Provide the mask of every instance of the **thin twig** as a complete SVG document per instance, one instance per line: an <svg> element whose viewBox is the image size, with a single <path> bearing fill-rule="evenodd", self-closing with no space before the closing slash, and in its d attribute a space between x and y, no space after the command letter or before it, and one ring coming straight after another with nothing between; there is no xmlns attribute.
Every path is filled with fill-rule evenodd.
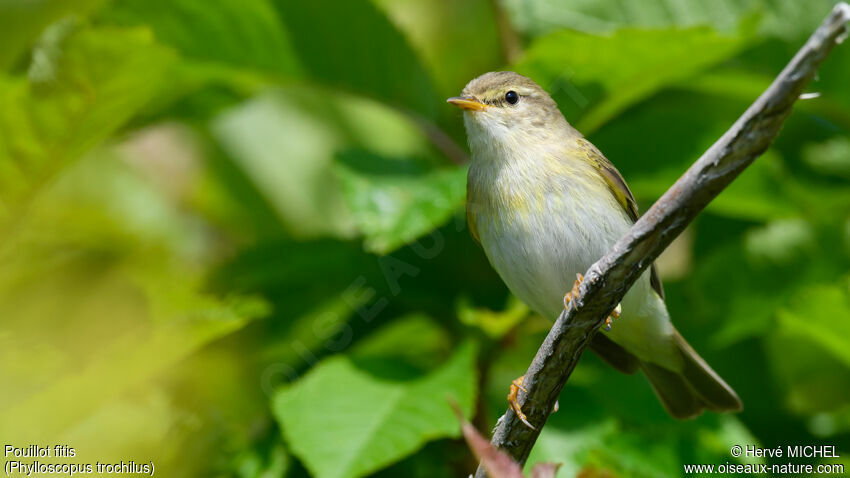
<svg viewBox="0 0 850 478"><path fill-rule="evenodd" d="M415 113L406 110L406 113L417 125L420 129L437 149L454 164L461 165L466 164L470 161L467 153L444 131L439 126Z"/></svg>
<svg viewBox="0 0 850 478"><path fill-rule="evenodd" d="M620 239L608 253L587 271L578 296L558 318L526 372L523 383L528 392L520 394L519 401L528 418L537 428L533 430L523 424L509 409L496 426L491 443L505 451L521 464L525 462L562 389L591 338L638 277L703 208L749 165L769 147L799 97L833 47L847 35L847 24L850 20L850 4L839 3L769 87L716 143L709 148L661 198L636 222L627 235ZM486 478L486 473L480 466L475 478Z"/></svg>
<svg viewBox="0 0 850 478"><path fill-rule="evenodd" d="M516 62L522 54L522 44L519 35L512 25L510 20L504 9L498 0L490 0L491 10L495 18L495 23L497 28L502 56L506 64L512 64Z"/></svg>

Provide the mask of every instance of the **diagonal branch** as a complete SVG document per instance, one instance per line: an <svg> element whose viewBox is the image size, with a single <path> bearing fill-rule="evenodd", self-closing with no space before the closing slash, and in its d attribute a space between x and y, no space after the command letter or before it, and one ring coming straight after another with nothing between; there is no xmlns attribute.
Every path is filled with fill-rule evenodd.
<svg viewBox="0 0 850 478"><path fill-rule="evenodd" d="M848 35L847 24L850 20L850 5L842 2L838 4L769 87L716 143L711 146L659 200L636 222L627 235L620 239L609 252L589 269L581 286L579 295L559 317L541 346L526 373L523 384L529 392L520 394L519 401L530 422L537 426L536 430L526 427L510 409L498 422L491 443L504 450L520 463L524 463L560 393L585 348L602 323L641 274L702 209L748 166L769 147L790 112L793 105L833 47ZM480 466L475 478L486 478L486 473Z"/></svg>

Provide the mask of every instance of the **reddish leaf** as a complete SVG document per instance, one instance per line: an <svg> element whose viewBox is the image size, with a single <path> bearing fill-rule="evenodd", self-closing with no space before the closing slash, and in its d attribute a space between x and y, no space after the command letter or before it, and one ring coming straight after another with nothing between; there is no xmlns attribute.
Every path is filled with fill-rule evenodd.
<svg viewBox="0 0 850 478"><path fill-rule="evenodd" d="M452 407L462 425L462 431L465 439L468 445L475 455L481 462L488 474L489 478L523 478L521 468L511 457L492 446L475 428L472 424L465 420L459 408L456 403L451 402Z"/></svg>

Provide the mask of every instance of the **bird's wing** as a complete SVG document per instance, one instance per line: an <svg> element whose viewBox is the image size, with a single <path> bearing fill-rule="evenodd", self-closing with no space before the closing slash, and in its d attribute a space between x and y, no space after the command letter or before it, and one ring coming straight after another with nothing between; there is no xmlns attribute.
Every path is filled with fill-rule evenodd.
<svg viewBox="0 0 850 478"><path fill-rule="evenodd" d="M480 239L478 234L476 218L472 210L473 206L473 202L471 199L469 181L467 181L467 197L466 210L467 224L471 235L474 240L480 245Z"/></svg>
<svg viewBox="0 0 850 478"><path fill-rule="evenodd" d="M579 148L586 154L588 158L601 174L612 193L627 213L633 222L638 220L639 215L637 205L634 197L624 179L614 165L590 142L583 138L578 140ZM650 276L650 281L653 288L663 300L664 296L663 287L654 262L651 267Z"/></svg>

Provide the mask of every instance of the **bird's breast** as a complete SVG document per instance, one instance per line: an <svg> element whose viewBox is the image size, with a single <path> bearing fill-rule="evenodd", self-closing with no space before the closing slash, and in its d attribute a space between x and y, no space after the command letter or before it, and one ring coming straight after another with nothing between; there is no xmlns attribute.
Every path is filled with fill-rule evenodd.
<svg viewBox="0 0 850 478"><path fill-rule="evenodd" d="M502 164L474 162L469 175L469 210L483 248L491 263L515 295L540 313L554 318L560 310L563 293L570 288L577 272L585 272L590 265L601 257L630 227L629 220L599 178L594 177L590 167L542 157L535 160Z"/></svg>

